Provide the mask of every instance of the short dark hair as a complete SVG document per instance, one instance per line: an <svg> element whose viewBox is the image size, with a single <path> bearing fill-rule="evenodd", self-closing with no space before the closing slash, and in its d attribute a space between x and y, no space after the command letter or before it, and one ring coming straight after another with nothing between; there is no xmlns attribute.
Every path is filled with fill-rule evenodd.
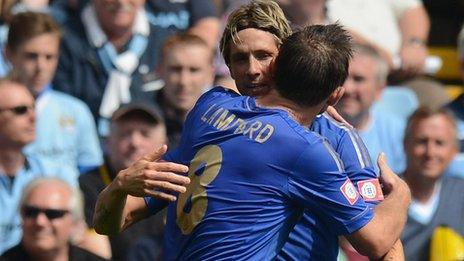
<svg viewBox="0 0 464 261"><path fill-rule="evenodd" d="M38 12L29 12L17 13L12 19L9 25L9 29L7 41L7 46L10 50L15 51L22 44L30 40L35 37L45 34L56 34L59 39L61 36L61 31L60 27L53 18L49 15L44 13Z"/></svg>
<svg viewBox="0 0 464 261"><path fill-rule="evenodd" d="M342 86L347 77L348 73L349 62L352 56L352 49L351 38L346 30L337 24L331 24L329 25L313 25L305 27L294 33L283 42L276 60L276 71L275 75L276 89L282 97L290 100L300 106L305 107L317 105L329 97L336 88Z"/></svg>

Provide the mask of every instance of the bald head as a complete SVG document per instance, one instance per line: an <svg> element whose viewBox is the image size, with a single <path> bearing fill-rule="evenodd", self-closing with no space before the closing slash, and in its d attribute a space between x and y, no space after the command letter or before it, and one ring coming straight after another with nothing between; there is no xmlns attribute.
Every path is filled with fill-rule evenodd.
<svg viewBox="0 0 464 261"><path fill-rule="evenodd" d="M83 215L82 211L83 207L82 202L82 197L79 191L71 187L65 182L56 178L40 178L30 182L25 189L21 200L20 207L24 233L22 242L25 249L33 256L37 253L43 253L61 251L67 251L68 245L74 228L77 223L74 221L82 219Z"/></svg>

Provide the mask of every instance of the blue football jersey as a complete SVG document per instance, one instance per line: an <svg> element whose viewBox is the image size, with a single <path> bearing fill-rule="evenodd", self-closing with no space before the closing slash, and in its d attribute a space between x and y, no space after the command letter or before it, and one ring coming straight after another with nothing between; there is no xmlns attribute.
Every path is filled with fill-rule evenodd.
<svg viewBox="0 0 464 261"><path fill-rule="evenodd" d="M245 260L267 260L275 258L288 238L289 233L300 218L304 209L330 226L334 235L352 233L365 225L373 216L373 211L364 201L346 174L336 153L325 139L297 123L283 110L258 107L253 98L242 96L223 88L214 88L202 96L187 117L181 141L177 150L166 157L167 160L189 165L189 176L191 180L186 193L178 195L177 201L169 204L163 252L164 260L218 260L222 259ZM147 206L155 212L159 206L155 198L146 198ZM324 231L314 230L306 233L318 234Z"/></svg>
<svg viewBox="0 0 464 261"><path fill-rule="evenodd" d="M358 185L363 181L375 180L377 177L368 152L364 144L356 131L352 128L336 121L325 113L316 117L310 129L325 137L330 144L338 154L344 165L345 171L350 179L359 190ZM304 212L303 216L300 221L296 224L289 236L288 240L279 254L279 260L336 260L338 253L338 244L337 235L331 231L330 223L321 220L309 210ZM373 206L379 203L380 201L367 199L366 203ZM311 231L319 231L316 233Z"/></svg>

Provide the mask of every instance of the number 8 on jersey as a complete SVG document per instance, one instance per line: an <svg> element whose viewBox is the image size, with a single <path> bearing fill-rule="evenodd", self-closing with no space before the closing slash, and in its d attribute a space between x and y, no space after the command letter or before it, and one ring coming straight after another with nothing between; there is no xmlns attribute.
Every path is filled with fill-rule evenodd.
<svg viewBox="0 0 464 261"><path fill-rule="evenodd" d="M199 150L195 155L190 164L188 175L191 181L185 193L179 195L177 206L177 224L184 235L190 234L195 227L203 218L207 210L208 202L206 187L216 178L220 170L222 162L222 152L219 146L215 145L208 145Z"/></svg>

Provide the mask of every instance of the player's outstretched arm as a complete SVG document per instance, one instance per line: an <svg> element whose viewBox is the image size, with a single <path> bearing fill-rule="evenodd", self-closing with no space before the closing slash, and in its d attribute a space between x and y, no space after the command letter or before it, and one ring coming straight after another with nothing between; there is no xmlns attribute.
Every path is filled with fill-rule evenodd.
<svg viewBox="0 0 464 261"><path fill-rule="evenodd" d="M164 145L153 153L145 156L133 164L128 168L119 172L115 179L101 192L97 200L94 215L94 228L97 233L109 235L114 234L119 232L133 223L148 216L149 212L143 198L149 196L168 201L175 201L176 197L169 193L182 193L186 191L186 185L190 182L189 178L175 173L186 173L189 167L179 164L159 161L166 152L168 146Z"/></svg>
<svg viewBox="0 0 464 261"><path fill-rule="evenodd" d="M378 159L378 163L381 173L380 178L384 188L385 199L375 209L373 219L362 228L346 237L358 252L371 258L378 259L384 257L387 252L391 249L400 236L406 222L407 216L407 210L411 200L410 191L406 183L395 174L388 166L385 160L385 156L381 154Z"/></svg>

